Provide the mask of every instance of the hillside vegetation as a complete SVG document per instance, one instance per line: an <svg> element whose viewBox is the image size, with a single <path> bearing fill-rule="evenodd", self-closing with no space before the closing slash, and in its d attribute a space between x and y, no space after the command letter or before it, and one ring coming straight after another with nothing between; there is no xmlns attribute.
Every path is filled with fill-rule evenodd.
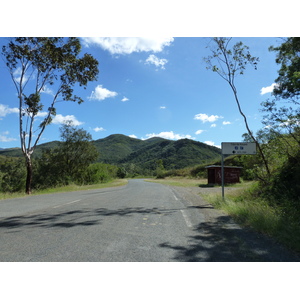
<svg viewBox="0 0 300 300"><path fill-rule="evenodd" d="M114 134L102 139L91 142L96 148L99 154L97 162L101 163L110 164L117 166L122 167L130 173L135 173L143 175L147 175L156 170L158 161L162 161L163 166L165 170L175 169L179 169L209 162L220 158L220 149L203 143L187 139L173 141L156 137L146 140L141 140L133 138L120 134ZM44 149L53 149L61 144L61 142L55 141L48 143L38 145L34 154L34 158L40 158ZM14 149L1 150L0 154L11 157L22 157L21 149Z"/></svg>

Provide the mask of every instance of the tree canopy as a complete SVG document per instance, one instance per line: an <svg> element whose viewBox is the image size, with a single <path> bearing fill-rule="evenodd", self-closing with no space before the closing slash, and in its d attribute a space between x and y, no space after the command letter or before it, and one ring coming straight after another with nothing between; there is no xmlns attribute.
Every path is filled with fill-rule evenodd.
<svg viewBox="0 0 300 300"><path fill-rule="evenodd" d="M276 47L271 46L269 50L277 52L276 63L281 65L278 74L279 75L275 81L276 85L274 89L273 94L280 97L284 99L289 99L294 101L299 104L297 101L300 95L300 37L288 37L280 46Z"/></svg>
<svg viewBox="0 0 300 300"><path fill-rule="evenodd" d="M47 125L51 123L52 119L56 114L56 110L55 105L57 101L72 101L80 103L84 100L73 93L73 87L77 84L85 88L89 81L96 80L98 72L98 61L89 54L80 55L81 47L79 39L73 37L69 38L57 37L19 37L13 39L6 45L2 49L2 53L13 82L16 88L19 105L19 121L21 148L26 160L27 169L26 192L30 194L32 173L31 156ZM46 111L43 111L45 105L43 101L44 93L51 86L51 94L52 100L47 104ZM36 117L41 117L41 121L37 122Z"/></svg>

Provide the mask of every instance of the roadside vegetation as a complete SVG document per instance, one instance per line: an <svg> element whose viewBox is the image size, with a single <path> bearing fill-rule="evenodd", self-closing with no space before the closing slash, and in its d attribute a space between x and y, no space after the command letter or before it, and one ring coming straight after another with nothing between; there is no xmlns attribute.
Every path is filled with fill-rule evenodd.
<svg viewBox="0 0 300 300"><path fill-rule="evenodd" d="M206 193L201 193L201 196L208 202L212 204L215 208L223 210L233 217L235 221L244 226L252 228L256 231L267 235L274 238L279 242L283 244L290 249L300 253L300 233L299 210L297 213L290 211L285 205L275 205L268 200L271 200L262 194L258 196L259 182L252 182L250 187L247 187L239 189L233 189L226 191L225 199L223 200L220 192Z"/></svg>
<svg viewBox="0 0 300 300"><path fill-rule="evenodd" d="M127 179L113 179L110 181L105 183L101 183L88 185L80 185L72 184L65 186L56 187L48 188L40 190L33 190L32 195L39 195L57 193L71 192L78 191L87 190L98 189L114 187L125 185L129 182L128 181ZM0 192L0 200L15 198L19 198L29 196L25 192L21 192L7 193Z"/></svg>
<svg viewBox="0 0 300 300"><path fill-rule="evenodd" d="M47 149L43 149L41 156L32 160L33 173L31 185L33 194L74 191L84 189L100 188L105 187L126 184L125 175L122 169L113 165L95 162L98 156L98 152L93 144L90 143L91 137L84 129L78 129L69 122L61 127L61 134L62 142L58 144L55 148ZM26 176L26 167L22 158L14 157L0 156L0 199L19 197L25 196Z"/></svg>
<svg viewBox="0 0 300 300"><path fill-rule="evenodd" d="M225 211L241 224L252 228L259 232L266 234L276 239L291 249L300 253L300 142L300 130L295 128L289 133L281 133L263 130L257 133L257 137L261 142L263 150L266 156L270 174L268 174L264 168L264 163L260 155L238 156L230 156L225 159L225 165L239 166L243 168L242 175L242 179L240 184L233 185L233 189L226 190L224 202L222 198L220 188L212 189L208 189L206 177L207 173L204 165L197 166L180 170L168 171L160 170L157 182L181 186L198 186L200 195L207 201L211 203L214 207ZM249 140L248 135L244 135L245 141ZM220 165L220 161L216 161L212 164ZM205 191L210 190L210 194Z"/></svg>
<svg viewBox="0 0 300 300"><path fill-rule="evenodd" d="M222 198L220 188L210 189L205 178L207 174L204 164L197 166L180 170L167 171L160 168L158 174L156 181L170 185L199 187L199 194L216 208L223 210L233 217L238 223L252 228L257 231L273 237L289 248L300 253L300 137L300 132L299 128L293 128L290 133L279 133L274 131L262 130L257 133L257 139L261 141L262 149L266 156L269 169L269 175L264 168L264 163L260 155L251 156L237 155L230 156L225 159L225 165L230 166L238 166L243 167L241 184L232 185L232 189L226 190L224 201ZM245 141L252 141L246 133L244 136ZM212 164L220 165L220 161L216 161ZM210 190L209 194L206 190Z"/></svg>

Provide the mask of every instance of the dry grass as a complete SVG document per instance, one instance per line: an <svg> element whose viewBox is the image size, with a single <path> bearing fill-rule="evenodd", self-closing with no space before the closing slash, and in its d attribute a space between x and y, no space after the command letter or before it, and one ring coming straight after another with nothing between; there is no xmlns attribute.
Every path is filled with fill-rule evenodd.
<svg viewBox="0 0 300 300"><path fill-rule="evenodd" d="M56 193L69 192L85 190L98 189L104 188L115 187L125 185L128 183L128 179L117 179L110 182L91 185L86 185L80 186L73 184L66 186L45 189L43 190L34 191L33 190L32 195L38 195ZM17 198L29 196L27 194L18 192L20 193L0 193L0 200L8 199L13 198Z"/></svg>
<svg viewBox="0 0 300 300"><path fill-rule="evenodd" d="M144 180L151 182L164 184L173 186L190 187L197 187L200 185L205 184L207 183L207 179L193 179L178 177L167 177L164 179L150 179Z"/></svg>

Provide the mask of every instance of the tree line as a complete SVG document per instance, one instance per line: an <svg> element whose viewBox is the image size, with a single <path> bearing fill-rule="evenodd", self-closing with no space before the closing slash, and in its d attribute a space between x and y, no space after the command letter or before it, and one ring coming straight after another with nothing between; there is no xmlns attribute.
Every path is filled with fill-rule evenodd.
<svg viewBox="0 0 300 300"><path fill-rule="evenodd" d="M61 126L60 130L60 134L62 142L56 147L49 149L43 149L41 156L32 159L32 168L33 172L31 188L36 190L73 184L82 185L94 184L107 182L118 177L123 177L122 170L116 166L102 163L95 163L99 154L96 148L91 142L92 138L90 134L84 130L76 128L70 121ZM23 159L14 157L2 157L0 164L0 191L5 193L10 192L18 192L23 191L26 185L26 167Z"/></svg>

